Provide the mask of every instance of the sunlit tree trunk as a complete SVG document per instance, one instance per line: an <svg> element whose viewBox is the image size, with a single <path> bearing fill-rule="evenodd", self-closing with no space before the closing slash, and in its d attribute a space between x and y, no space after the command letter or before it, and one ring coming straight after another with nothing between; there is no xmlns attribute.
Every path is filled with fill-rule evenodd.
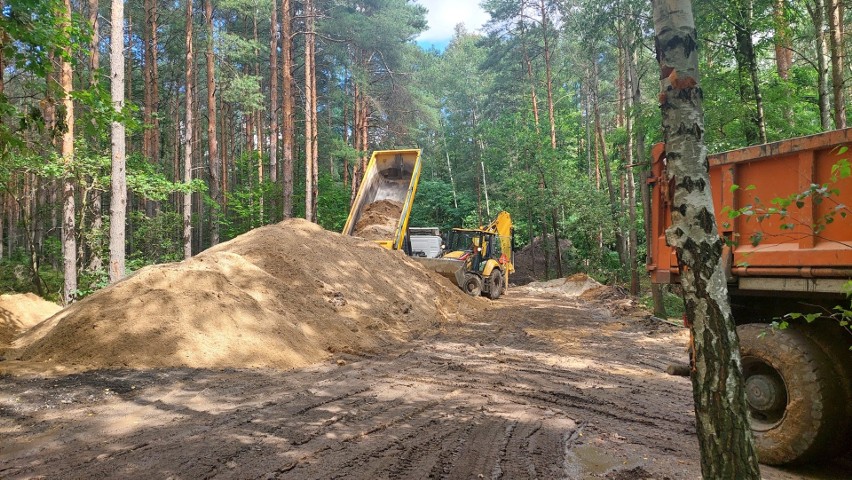
<svg viewBox="0 0 852 480"><path fill-rule="evenodd" d="M110 252L109 271L110 282L116 282L124 277L125 271L125 231L127 200L125 146L125 127L122 122L112 121L111 126L111 187L110 210L110 233L109 248ZM123 29L124 21L124 0L111 0L111 29L110 52L111 86L111 99L113 108L117 111L121 111L124 106L124 33Z"/></svg>
<svg viewBox="0 0 852 480"><path fill-rule="evenodd" d="M776 60L776 67L779 77L785 80L789 80L789 70L792 65L792 42L790 32L790 26L785 14L786 8L786 0L774 0L773 7L773 16L775 23L775 36L774 36Z"/></svg>
<svg viewBox="0 0 852 480"><path fill-rule="evenodd" d="M638 74L636 67L637 61L634 42L634 37L633 33L627 33L624 51L624 56L626 75L624 94L626 111L625 122L627 141L625 160L626 164L628 209L629 217L629 247L628 252L630 276L630 291L632 295L638 295L640 288L637 245L638 240L636 216L636 199L634 169L634 153L635 141L634 118L639 118L636 114L635 110L637 106L634 101L638 103L641 99L638 93L639 89Z"/></svg>
<svg viewBox="0 0 852 480"><path fill-rule="evenodd" d="M672 225L666 232L667 240L676 250L681 265L681 285L683 289L687 320L692 327L694 366L691 374L703 478L708 479L759 479L760 475L749 422L737 337L727 296L727 286L722 267L722 240L718 234L710 188L704 133L703 97L698 81L697 38L690 0L654 0L653 6L657 55L660 71L662 123L666 148L668 181L673 182Z"/></svg>
<svg viewBox="0 0 852 480"><path fill-rule="evenodd" d="M188 185L192 180L192 159L193 117L192 103L193 65L194 61L193 52L193 33L192 0L186 0L185 73L185 119L183 140L184 144L184 169L183 174L184 182ZM192 255L192 227L191 223L192 209L192 192L185 192L183 196L183 235L184 257L189 259Z"/></svg>
<svg viewBox="0 0 852 480"><path fill-rule="evenodd" d="M542 32L544 51L546 82L549 115L551 147L556 150L556 134L554 105L553 96L552 63L551 59L552 49L550 44L551 40L548 34L548 17L545 0L540 0L540 4Z"/></svg>
<svg viewBox="0 0 852 480"><path fill-rule="evenodd" d="M278 123L278 73L278 43L280 35L278 17L277 0L271 2L272 9L271 15L270 50L270 144L269 151L270 173L270 181L274 183L278 181L278 157L277 159L279 130Z"/></svg>
<svg viewBox="0 0 852 480"><path fill-rule="evenodd" d="M293 69L292 52L292 11L291 0L281 0L281 41L282 63L282 119L284 123L282 143L283 166L283 218L289 218L293 216L293 181L294 139L295 135L293 109L294 105L292 67Z"/></svg>
<svg viewBox="0 0 852 480"><path fill-rule="evenodd" d="M212 204L210 216L211 246L220 243L220 218L222 206L222 192L220 181L222 165L217 136L217 116L215 70L215 61L213 45L214 41L213 32L213 11L212 0L205 0L204 6L205 10L206 44L207 107L208 165L210 178L209 187ZM273 68L273 78L275 75Z"/></svg>
<svg viewBox="0 0 852 480"><path fill-rule="evenodd" d="M843 57L844 53L843 36L844 32L843 11L843 3L839 0L827 0L827 8L830 37L831 67L834 107L834 121L836 130L846 128L846 106L844 86L843 67Z"/></svg>
<svg viewBox="0 0 852 480"><path fill-rule="evenodd" d="M818 92L818 101L821 127L824 132L831 129L831 114L828 81L829 70L828 63L828 45L825 30L825 0L814 0L812 4L808 1L806 5L812 20L816 34L816 41L818 81L817 88Z"/></svg>
<svg viewBox="0 0 852 480"><path fill-rule="evenodd" d="M63 56L60 67L60 82L63 99L64 129L60 151L65 167L65 177L63 190L62 241L64 282L63 295L63 303L67 305L73 301L77 290L77 271L76 267L77 257L75 213L75 185L71 172L74 162L74 105L71 97L72 87L72 69L69 58ZM63 23L70 25L72 12L70 0L65 0L63 14Z"/></svg>
<svg viewBox="0 0 852 480"><path fill-rule="evenodd" d="M305 218L310 221L315 221L316 194L314 180L315 176L314 169L314 154L313 150L314 144L313 138L315 134L313 129L316 110L314 103L314 91L315 86L314 75L315 70L314 63L315 59L313 47L314 27L314 0L305 0L306 25L305 48L305 166L305 194Z"/></svg>

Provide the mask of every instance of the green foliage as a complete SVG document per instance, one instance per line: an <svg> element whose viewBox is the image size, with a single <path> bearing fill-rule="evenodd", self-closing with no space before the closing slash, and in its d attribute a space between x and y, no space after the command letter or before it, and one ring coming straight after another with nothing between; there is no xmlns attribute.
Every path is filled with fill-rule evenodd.
<svg viewBox="0 0 852 480"><path fill-rule="evenodd" d="M771 324L773 328L784 329L788 328L792 322L804 322L808 324L812 323L818 319L822 319L834 321L851 335L852 333L852 280L845 282L842 288L843 293L846 295L848 303L844 305L840 305L834 306L832 310L826 310L815 312L806 313L792 312L774 320ZM852 346L849 350L852 351Z"/></svg>
<svg viewBox="0 0 852 480"><path fill-rule="evenodd" d="M459 208L455 207L453 200L452 186L446 182L438 180L421 180L417 192L410 221L410 227L439 227L442 232L453 228L462 226L468 213L474 210L475 202L466 195L459 197Z"/></svg>
<svg viewBox="0 0 852 480"><path fill-rule="evenodd" d="M33 276L30 260L24 251L20 248L9 258L0 260L0 293L36 293L51 301L58 302L60 298L59 292L61 291L63 280L62 272L54 269L48 264L40 264L38 271L38 281L41 285L41 292L37 289Z"/></svg>
<svg viewBox="0 0 852 480"><path fill-rule="evenodd" d="M341 182L334 182L329 174L323 172L318 179L318 195L317 218L318 224L327 230L335 232L342 231L348 216L350 192Z"/></svg>
<svg viewBox="0 0 852 480"><path fill-rule="evenodd" d="M662 293L663 297L663 303L667 314L669 318L680 318L684 315L685 311L684 303L681 295L677 295L664 290ZM653 310L653 298L649 293L641 297L640 302L646 309Z"/></svg>
<svg viewBox="0 0 852 480"><path fill-rule="evenodd" d="M144 212L132 211L129 216L131 254L127 261L127 267L130 272L146 265L160 263L179 261L183 259L183 241L182 237L183 219L181 214L174 211L167 210L149 218Z"/></svg>

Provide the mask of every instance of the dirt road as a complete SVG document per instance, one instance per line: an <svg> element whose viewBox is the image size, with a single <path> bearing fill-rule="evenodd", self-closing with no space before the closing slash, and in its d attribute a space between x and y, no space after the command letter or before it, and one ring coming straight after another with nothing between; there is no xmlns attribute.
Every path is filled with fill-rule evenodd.
<svg viewBox="0 0 852 480"><path fill-rule="evenodd" d="M359 355L338 355L330 362L295 371L170 369L149 371L100 371L53 378L0 376L0 478L283 478L310 479L443 478L692 479L700 477L689 380L662 373L667 364L684 359L685 332L670 325L609 312L603 303L523 297L514 292L480 317L442 324L442 331L393 351ZM764 468L765 479L802 478L797 475Z"/></svg>

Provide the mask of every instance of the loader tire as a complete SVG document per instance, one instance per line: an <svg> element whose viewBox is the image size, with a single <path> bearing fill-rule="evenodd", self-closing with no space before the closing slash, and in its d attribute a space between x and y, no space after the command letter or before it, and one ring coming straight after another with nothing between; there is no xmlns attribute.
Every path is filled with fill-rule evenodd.
<svg viewBox="0 0 852 480"><path fill-rule="evenodd" d="M503 278L500 270L495 268L491 273L489 277L489 290L488 295L489 299L493 300L497 300L502 294L503 288Z"/></svg>
<svg viewBox="0 0 852 480"><path fill-rule="evenodd" d="M738 327L744 379L752 429L759 461L764 464L775 465L804 462L827 456L829 444L834 438L834 429L845 413L845 407L830 361L817 345L800 332L792 329L778 330L763 324L749 324Z"/></svg>
<svg viewBox="0 0 852 480"><path fill-rule="evenodd" d="M465 277L464 282L462 286L463 291L469 295L476 297L481 295L482 291L482 279L476 275L470 274Z"/></svg>

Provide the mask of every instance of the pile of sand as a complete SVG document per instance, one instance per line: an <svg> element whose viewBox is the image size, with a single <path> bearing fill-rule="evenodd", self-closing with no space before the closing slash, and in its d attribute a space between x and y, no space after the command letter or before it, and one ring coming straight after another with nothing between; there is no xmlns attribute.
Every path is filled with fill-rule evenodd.
<svg viewBox="0 0 852 480"><path fill-rule="evenodd" d="M545 244L540 237L534 238L532 242L515 253L514 258L515 272L510 280L517 285L523 285L547 277L547 268L552 273L556 271L556 260L555 247L552 236L548 236ZM568 239L560 239L560 249L563 259L568 258L573 244ZM563 260L563 268L567 269L569 265Z"/></svg>
<svg viewBox="0 0 852 480"><path fill-rule="evenodd" d="M359 221L356 224L352 235L371 240L384 240L393 239L402 209L402 203L386 200L379 200L366 206L361 214Z"/></svg>
<svg viewBox="0 0 852 480"><path fill-rule="evenodd" d="M314 363L337 351L367 352L397 341L405 341L438 327L442 320L462 309L479 308L479 304L439 276L425 270L399 252L387 251L369 241L330 232L303 220L295 219L255 230L180 263L151 266L66 308L59 314L28 331L14 342L11 359L60 362L80 368L146 368L184 366L200 368L255 367L292 368Z"/></svg>
<svg viewBox="0 0 852 480"><path fill-rule="evenodd" d="M533 282L518 288L515 290L537 295L553 296L575 298L579 297L590 298L594 298L594 294L608 291L610 288L603 285L592 278L584 274L578 273L566 278L556 279L544 282Z"/></svg>
<svg viewBox="0 0 852 480"><path fill-rule="evenodd" d="M59 311L61 307L32 293L25 294L6 294L0 295L0 349L7 347L14 337L49 317Z"/></svg>

